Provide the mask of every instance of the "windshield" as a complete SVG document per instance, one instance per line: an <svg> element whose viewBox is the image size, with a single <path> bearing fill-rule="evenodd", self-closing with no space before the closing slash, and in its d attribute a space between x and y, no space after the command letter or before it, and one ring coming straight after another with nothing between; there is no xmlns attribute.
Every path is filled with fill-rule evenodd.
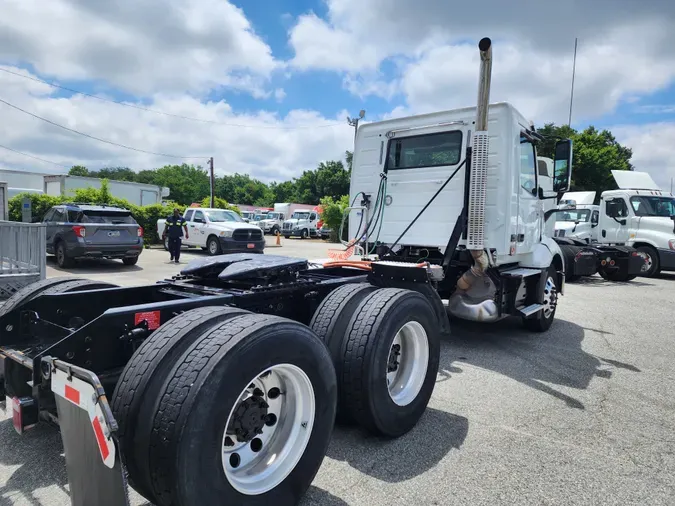
<svg viewBox="0 0 675 506"><path fill-rule="evenodd" d="M293 213L292 218L292 219L305 220L309 218L309 212L307 211L305 212L297 211Z"/></svg>
<svg viewBox="0 0 675 506"><path fill-rule="evenodd" d="M71 221L72 222L88 223L111 224L135 224L137 223L131 215L130 213L109 211L99 211L88 210L84 211L69 211L69 218L72 216L71 213L76 214Z"/></svg>
<svg viewBox="0 0 675 506"><path fill-rule="evenodd" d="M273 212L271 212L266 215L266 219L275 220L279 218L279 213Z"/></svg>
<svg viewBox="0 0 675 506"><path fill-rule="evenodd" d="M573 210L571 211L566 211L562 213L558 213L558 217L556 221L564 221L577 222L575 221L584 222L588 222L590 218L590 210Z"/></svg>
<svg viewBox="0 0 675 506"><path fill-rule="evenodd" d="M630 200L636 216L644 216L669 217L675 214L675 199L670 197L656 196L633 196Z"/></svg>
<svg viewBox="0 0 675 506"><path fill-rule="evenodd" d="M205 212L206 215L211 222L226 222L241 221L236 219L232 216L237 214L232 211L222 210L213 210Z"/></svg>
<svg viewBox="0 0 675 506"><path fill-rule="evenodd" d="M253 217L253 221L259 221L265 219L266 219L267 215L265 214L257 214Z"/></svg>

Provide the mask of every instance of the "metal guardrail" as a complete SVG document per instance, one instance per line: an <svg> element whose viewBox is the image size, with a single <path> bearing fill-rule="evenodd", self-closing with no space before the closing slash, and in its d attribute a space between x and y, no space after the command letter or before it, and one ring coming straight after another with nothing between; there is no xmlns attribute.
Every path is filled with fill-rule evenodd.
<svg viewBox="0 0 675 506"><path fill-rule="evenodd" d="M46 274L46 228L44 224L34 224L5 221L0 221L0 298L9 296L21 287L45 278Z"/></svg>

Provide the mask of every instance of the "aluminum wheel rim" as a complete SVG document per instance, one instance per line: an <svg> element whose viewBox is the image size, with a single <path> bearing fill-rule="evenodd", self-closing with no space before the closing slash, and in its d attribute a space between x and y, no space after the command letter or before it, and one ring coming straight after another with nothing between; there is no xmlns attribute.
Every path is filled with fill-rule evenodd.
<svg viewBox="0 0 675 506"><path fill-rule="evenodd" d="M393 402L399 406L405 406L413 402L420 392L425 381L429 358L429 343L427 334L423 326L418 321L409 321L398 331L390 348L386 377L389 394Z"/></svg>
<svg viewBox="0 0 675 506"><path fill-rule="evenodd" d="M214 240L210 240L212 241L209 241L209 252L214 255L217 253L217 244Z"/></svg>
<svg viewBox="0 0 675 506"><path fill-rule="evenodd" d="M547 279L544 291L544 314L545 318L549 319L553 312L557 300L556 289L555 284L553 278L549 276Z"/></svg>
<svg viewBox="0 0 675 506"><path fill-rule="evenodd" d="M269 368L253 379L248 387L244 389L229 414L222 441L222 465L227 479L231 486L240 493L246 495L258 495L263 494L277 487L293 470L304 453L311 436L315 415L315 397L312 383L304 371L293 364L281 364ZM259 402L260 399L267 405L267 416L262 428L251 441L240 441L241 437L235 433L234 426L245 402ZM243 418L250 421L252 417L245 414ZM273 415L276 422L272 419L268 415Z"/></svg>
<svg viewBox="0 0 675 506"><path fill-rule="evenodd" d="M641 267L641 272L645 273L650 271L651 270L653 265L653 261L651 256L650 254L645 252L640 253L644 260L644 264Z"/></svg>

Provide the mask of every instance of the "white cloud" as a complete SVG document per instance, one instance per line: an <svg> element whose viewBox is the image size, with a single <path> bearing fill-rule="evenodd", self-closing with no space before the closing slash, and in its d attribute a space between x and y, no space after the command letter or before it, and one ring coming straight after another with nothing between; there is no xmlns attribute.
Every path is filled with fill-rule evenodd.
<svg viewBox="0 0 675 506"><path fill-rule="evenodd" d="M672 178L675 178L675 146L673 142L675 135L675 122L661 122L642 125L614 126L610 129L620 143L633 149L633 156L631 161L637 171L648 172L663 190L670 191Z"/></svg>
<svg viewBox="0 0 675 506"><path fill-rule="evenodd" d="M386 98L402 93L409 111L415 113L473 104L476 95L478 64L477 41L484 36L492 37L494 54L492 101L511 101L526 115L537 121L567 121L574 37L579 36L574 120L590 120L611 111L622 101L628 102L665 87L675 79L675 4L659 2L634 2L630 0L597 0L591 3L572 0L564 5L544 3L533 8L531 1L484 0L480 6L437 0L406 2L399 0L327 0L328 12L325 21L312 14L301 17L289 34L295 56L291 64L304 69L313 68L343 72L347 89L358 96L374 95ZM376 77L384 61L398 61L393 84Z"/></svg>
<svg viewBox="0 0 675 506"><path fill-rule="evenodd" d="M263 90L267 78L280 64L272 56L270 47L256 35L241 9L224 0L131 0L108 2L93 2L89 0L24 0L3 2L0 20L0 59L13 64L28 62L40 73L62 80L97 80L134 94L151 95L158 92L184 92L203 93L212 88L224 86L253 92L256 96L265 96Z"/></svg>
<svg viewBox="0 0 675 506"><path fill-rule="evenodd" d="M343 158L345 149L351 148L353 132L344 120L347 111L338 111L334 118L327 118L314 111L295 110L283 117L268 111L237 115L226 102L202 102L187 95L155 94L145 106L172 114L199 118L207 121L228 123L229 125L190 121L139 110L79 95L68 98L59 98L49 93L54 90L44 85L0 72L0 87L3 99L34 114L91 135L148 151L186 156L214 157L218 173L245 173L264 180L286 180L316 166L320 160ZM180 160L133 152L105 144L70 133L0 104L0 143L16 150L66 165L84 165L94 169L106 166L127 166L137 170L184 162ZM64 169L37 161L0 149L0 167L4 168L63 173ZM206 165L205 159L192 159L185 162Z"/></svg>

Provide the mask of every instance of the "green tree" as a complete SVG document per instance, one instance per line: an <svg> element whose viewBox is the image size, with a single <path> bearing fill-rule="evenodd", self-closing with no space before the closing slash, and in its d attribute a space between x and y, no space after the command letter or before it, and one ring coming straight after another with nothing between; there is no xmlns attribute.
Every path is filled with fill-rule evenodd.
<svg viewBox="0 0 675 506"><path fill-rule="evenodd" d="M352 152L348 150L345 153L345 158L347 166L347 170L351 173L353 162L353 152Z"/></svg>
<svg viewBox="0 0 675 506"><path fill-rule="evenodd" d="M612 170L634 170L630 162L632 155L631 149L618 143L610 131L606 130L597 130L593 125L580 132L565 125L557 126L552 123L548 123L538 132L544 136L544 140L539 142L537 148L538 155L553 158L556 140L569 138L573 139L573 154L571 191L597 191L597 199L602 191L617 188L611 173Z"/></svg>
<svg viewBox="0 0 675 506"><path fill-rule="evenodd" d="M325 196L330 196L337 201L341 196L349 193L350 172L344 168L344 164L340 161L329 161L320 163L316 170L310 170L304 171L302 175L294 181L297 189L297 196L301 203L310 204L316 204Z"/></svg>
<svg viewBox="0 0 675 506"><path fill-rule="evenodd" d="M68 173L69 175L78 176L90 176L88 169L84 166L74 165L76 166L72 166Z"/></svg>
<svg viewBox="0 0 675 506"><path fill-rule="evenodd" d="M332 196L327 196L321 199L320 203L321 207L321 218L324 223L331 231L331 235L330 240L333 242L338 242L338 239L340 228L346 208L349 207L349 195L344 195L335 200Z"/></svg>

